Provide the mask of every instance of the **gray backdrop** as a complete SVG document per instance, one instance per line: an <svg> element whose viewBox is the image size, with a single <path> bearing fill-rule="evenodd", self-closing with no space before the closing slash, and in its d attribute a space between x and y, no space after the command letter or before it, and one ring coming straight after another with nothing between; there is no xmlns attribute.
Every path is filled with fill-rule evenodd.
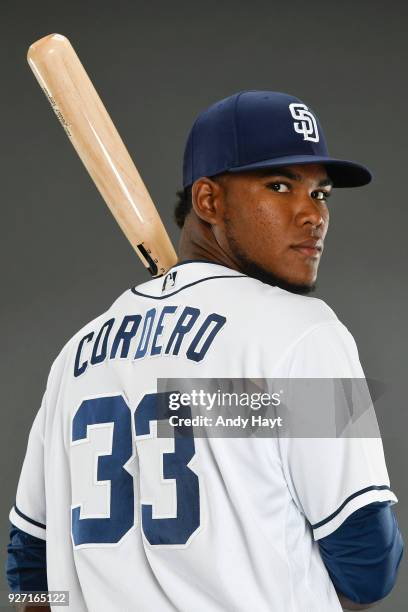
<svg viewBox="0 0 408 612"><path fill-rule="evenodd" d="M214 101L242 89L272 89L294 93L319 113L333 154L365 162L375 173L375 182L363 189L336 191L330 200L331 224L320 271L318 295L330 305L355 336L366 375L388 384L379 415L391 482L400 502L395 508L403 533L407 533L405 377L407 370L407 290L406 283L408 211L405 199L407 63L406 31L407 5L401 1L392 3L392 12L380 1L307 2L239 1L173 2L163 1L25 2L1 2L0 29L2 91L1 104L2 268L2 398L1 455L2 487L0 522L3 554L8 536L8 511L13 502L29 429L39 405L51 363L67 339L88 320L101 313L124 289L148 278L81 164L28 67L25 57L28 44L49 33L60 32L70 37L126 143L176 243L179 234L172 218L175 190L180 186L182 154L186 136L196 114ZM383 611L403 611L408 592L407 568L403 563L398 584L390 597L376 609Z"/></svg>

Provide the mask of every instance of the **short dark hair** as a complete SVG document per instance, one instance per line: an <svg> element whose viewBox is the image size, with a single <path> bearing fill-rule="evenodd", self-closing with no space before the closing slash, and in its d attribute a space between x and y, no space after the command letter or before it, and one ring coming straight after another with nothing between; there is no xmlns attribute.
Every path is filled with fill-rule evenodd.
<svg viewBox="0 0 408 612"><path fill-rule="evenodd" d="M192 187L191 185L177 191L176 196L177 198L174 211L174 218L178 227L183 228L186 218L192 208ZM220 177L228 173L227 172L224 172L208 177L212 180L216 181Z"/></svg>
<svg viewBox="0 0 408 612"><path fill-rule="evenodd" d="M177 198L174 211L174 218L178 227L181 229L184 225L186 217L192 208L192 186L187 186L186 188L178 190L176 193Z"/></svg>

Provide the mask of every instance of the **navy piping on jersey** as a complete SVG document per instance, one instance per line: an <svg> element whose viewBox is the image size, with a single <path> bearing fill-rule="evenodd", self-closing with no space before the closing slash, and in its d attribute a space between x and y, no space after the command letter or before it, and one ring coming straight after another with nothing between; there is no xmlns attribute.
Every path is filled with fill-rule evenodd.
<svg viewBox="0 0 408 612"><path fill-rule="evenodd" d="M185 260L181 262L174 264L170 269L170 270L174 268L174 267L178 267L184 265L184 264L197 263L204 263L216 265L224 267L230 267L218 262L208 260L194 259L188 259L190 260Z"/></svg>
<svg viewBox="0 0 408 612"><path fill-rule="evenodd" d="M146 297L152 299L159 299L157 300L165 299L169 297L173 296L178 293L185 289L205 281L214 279L223 278L249 278L245 275L222 275L216 276L207 277L200 279L188 284L173 292L162 296L155 296L142 293L136 290L135 287L130 288L133 293L139 296ZM186 261L182 263L187 263Z"/></svg>
<svg viewBox="0 0 408 612"><path fill-rule="evenodd" d="M46 529L46 525L43 524L32 519L19 510L19 509L16 504L14 507L15 509L16 514L20 516L23 519L35 526L39 527L43 529Z"/></svg>
<svg viewBox="0 0 408 612"><path fill-rule="evenodd" d="M373 485L356 492L348 497L340 506L338 509L329 516L321 521L311 526L314 530L326 524L336 517L350 501L359 496L369 491L376 490L390 490L390 487L386 485Z"/></svg>

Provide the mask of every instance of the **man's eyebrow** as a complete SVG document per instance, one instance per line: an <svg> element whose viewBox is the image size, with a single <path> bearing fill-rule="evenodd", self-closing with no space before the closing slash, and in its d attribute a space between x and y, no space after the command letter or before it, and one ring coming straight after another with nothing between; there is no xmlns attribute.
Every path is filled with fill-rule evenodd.
<svg viewBox="0 0 408 612"><path fill-rule="evenodd" d="M283 168L278 167L274 168L268 168L260 170L261 177L268 177L268 176L272 177L283 176L292 180L301 180L301 176L293 172L286 168L282 167Z"/></svg>
<svg viewBox="0 0 408 612"><path fill-rule="evenodd" d="M281 168L278 167L274 168L268 168L260 170L261 177L278 177L282 176L292 180L299 181L302 179L302 176L284 167ZM333 181L328 177L326 177L320 181L318 185L319 187L328 186L333 186Z"/></svg>
<svg viewBox="0 0 408 612"><path fill-rule="evenodd" d="M319 186L321 187L325 186L329 186L333 187L333 180L328 177L324 179L323 179L319 182Z"/></svg>

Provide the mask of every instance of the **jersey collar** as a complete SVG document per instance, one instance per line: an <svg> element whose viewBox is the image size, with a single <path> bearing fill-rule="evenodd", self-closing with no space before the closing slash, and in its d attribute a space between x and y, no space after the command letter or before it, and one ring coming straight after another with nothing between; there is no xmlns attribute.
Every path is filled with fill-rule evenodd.
<svg viewBox="0 0 408 612"><path fill-rule="evenodd" d="M205 260L192 259L180 262L171 267L165 275L148 281L131 289L132 292L137 295L157 299L164 299L173 295L195 284L203 282L215 278L230 278L234 277L241 278L247 276L238 271L219 263Z"/></svg>

